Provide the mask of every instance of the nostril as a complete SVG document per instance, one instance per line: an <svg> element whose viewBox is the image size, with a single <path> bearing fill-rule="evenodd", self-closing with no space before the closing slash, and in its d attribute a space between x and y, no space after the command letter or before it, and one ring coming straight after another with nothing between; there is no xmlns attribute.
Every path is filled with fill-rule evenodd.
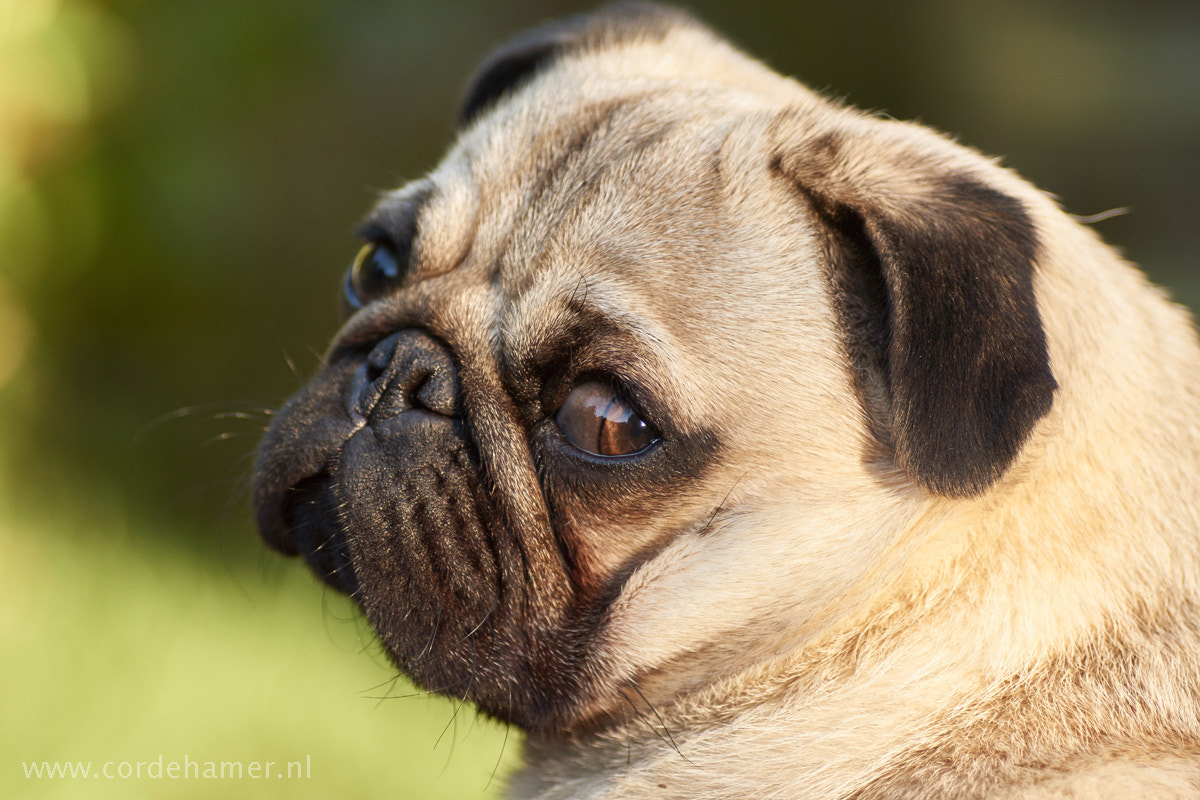
<svg viewBox="0 0 1200 800"><path fill-rule="evenodd" d="M457 366L447 347L422 330L405 330L392 335L376 344L355 374L348 389L346 404L351 414L373 420L388 419L409 410L422 410L449 417L461 416L460 392Z"/></svg>
<svg viewBox="0 0 1200 800"><path fill-rule="evenodd" d="M394 335L376 345L369 355L364 366L364 376L368 382L374 382L384 375L392 361L396 341Z"/></svg>
<svg viewBox="0 0 1200 800"><path fill-rule="evenodd" d="M456 371L439 371L423 374L419 380L412 383L408 393L408 401L412 408L424 409L448 417L459 417L461 413L457 375Z"/></svg>

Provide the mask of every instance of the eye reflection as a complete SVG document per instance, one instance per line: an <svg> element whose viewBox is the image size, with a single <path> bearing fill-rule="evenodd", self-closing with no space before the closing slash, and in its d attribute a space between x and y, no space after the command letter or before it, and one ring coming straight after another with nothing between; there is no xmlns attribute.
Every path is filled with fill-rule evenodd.
<svg viewBox="0 0 1200 800"><path fill-rule="evenodd" d="M642 452L657 440L657 435L651 426L643 419L607 385L597 382L590 382L574 387L554 417L559 429L569 442L582 451L598 456L626 456Z"/></svg>
<svg viewBox="0 0 1200 800"><path fill-rule="evenodd" d="M346 300L351 308L359 308L390 290L397 284L401 277L401 268L393 252L382 244L368 243L360 249L347 275L345 286Z"/></svg>

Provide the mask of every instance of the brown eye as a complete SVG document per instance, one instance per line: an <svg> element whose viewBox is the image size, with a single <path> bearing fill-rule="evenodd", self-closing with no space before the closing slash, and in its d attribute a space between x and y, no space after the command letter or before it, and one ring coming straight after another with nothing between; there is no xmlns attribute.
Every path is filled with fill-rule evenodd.
<svg viewBox="0 0 1200 800"><path fill-rule="evenodd" d="M624 456L636 454L646 449L658 439L652 427L637 415L610 387L598 382L588 382L575 387L566 398L555 417L556 424L563 435L572 445L585 452L601 456Z"/></svg>
<svg viewBox="0 0 1200 800"><path fill-rule="evenodd" d="M401 276L401 269L395 255L385 246L375 243L368 243L360 249L346 278L344 290L346 303L353 309L358 309L393 288Z"/></svg>

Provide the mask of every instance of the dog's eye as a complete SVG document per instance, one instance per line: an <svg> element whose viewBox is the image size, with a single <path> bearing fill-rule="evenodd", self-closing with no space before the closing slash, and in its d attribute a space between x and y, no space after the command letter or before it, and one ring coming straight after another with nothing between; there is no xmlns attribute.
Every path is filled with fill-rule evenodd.
<svg viewBox="0 0 1200 800"><path fill-rule="evenodd" d="M345 298L351 309L357 309L391 289L401 277L402 271L394 253L382 244L368 243L360 249L347 275L345 283Z"/></svg>
<svg viewBox="0 0 1200 800"><path fill-rule="evenodd" d="M569 442L582 451L598 456L626 456L636 454L646 449L659 438L653 428L633 411L611 388L599 382L588 382L575 387L566 398L555 417L558 428Z"/></svg>

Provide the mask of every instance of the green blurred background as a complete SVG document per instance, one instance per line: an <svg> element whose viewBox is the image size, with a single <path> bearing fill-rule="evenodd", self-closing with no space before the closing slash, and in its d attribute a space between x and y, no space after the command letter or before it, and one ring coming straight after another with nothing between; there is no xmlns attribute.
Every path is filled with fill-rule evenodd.
<svg viewBox="0 0 1200 800"><path fill-rule="evenodd" d="M451 703L422 696L396 678L347 604L315 583L300 566L263 551L249 519L248 474L266 411L300 386L336 325L336 295L342 270L356 248L352 229L377 192L424 173L446 147L463 82L489 47L522 27L591 5L558 1L330 0L0 0L0 756L0 797L386 796L412 798L495 796L519 749L519 737ZM697 3L690 7L768 63L858 105L924 121L1003 159L1084 216L1130 208L1096 226L1189 306L1200 305L1200 5L1191 0L973 2L969 0ZM26 779L28 761L168 761L308 761L304 780Z"/></svg>

